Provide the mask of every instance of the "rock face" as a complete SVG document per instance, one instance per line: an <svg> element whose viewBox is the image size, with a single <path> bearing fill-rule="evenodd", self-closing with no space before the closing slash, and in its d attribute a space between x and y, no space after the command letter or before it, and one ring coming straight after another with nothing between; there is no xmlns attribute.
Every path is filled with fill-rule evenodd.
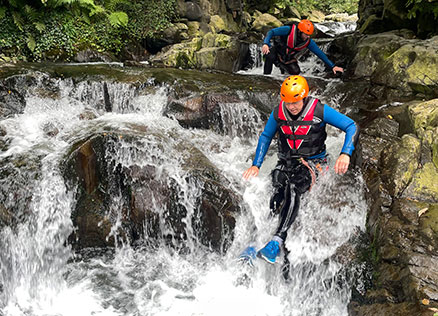
<svg viewBox="0 0 438 316"><path fill-rule="evenodd" d="M72 215L73 223L77 228L70 240L77 247L100 247L112 245L116 242L122 240L133 242L141 238L148 242L152 242L164 239L174 244L189 238L195 238L205 245L219 251L224 251L232 241L233 230L235 222L234 216L238 215L240 198L227 188L227 182L203 154L193 148L180 148L191 153L182 166L187 172L186 181L194 185L201 190L196 198L194 210L188 209L181 199L181 189L169 174L153 165L137 166L139 165L125 166L110 159L110 153L116 149L119 139L125 139L135 143L143 131L137 135L127 135L99 134L77 144L67 157L64 168L65 178L72 188L77 187L77 200L76 209ZM117 220L121 221L117 232L111 231ZM188 146L182 142L180 146Z"/></svg>
<svg viewBox="0 0 438 316"><path fill-rule="evenodd" d="M396 114L394 109L386 111L386 116L396 115L400 118L409 117L410 128L403 130L410 130L414 133L406 133L391 119L381 117L362 131L361 142L368 145L363 146L363 167L367 184L370 209L367 223L375 249L375 277L373 289L368 291L360 303L353 301L350 306L350 315L385 315L389 314L412 315L430 315L433 308L438 307L438 271L436 263L438 256L437 200L438 196L437 186L438 170L432 159L434 139L430 136L436 128L436 99L425 102L414 102L405 105ZM400 131L404 134L399 137Z"/></svg>
<svg viewBox="0 0 438 316"><path fill-rule="evenodd" d="M15 114L19 114L23 112L25 105L25 100L22 94L13 88L9 88L7 83L0 83L0 118L5 118L11 116Z"/></svg>
<svg viewBox="0 0 438 316"><path fill-rule="evenodd" d="M344 59L347 66L347 76L352 80L363 79L369 80L371 88L377 92L376 97L382 101L386 99L387 102L400 101L422 97L431 98L438 98L438 75L435 70L438 66L438 37L434 37L427 40L420 40L414 37L413 33L406 30L394 31L379 34L363 36L357 33L347 35L335 40L331 52L339 56L341 51L346 55L339 57L340 60Z"/></svg>

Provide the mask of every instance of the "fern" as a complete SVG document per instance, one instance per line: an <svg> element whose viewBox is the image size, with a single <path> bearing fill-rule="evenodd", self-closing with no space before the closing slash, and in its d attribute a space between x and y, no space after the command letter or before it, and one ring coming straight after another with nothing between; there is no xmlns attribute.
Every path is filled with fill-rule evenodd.
<svg viewBox="0 0 438 316"><path fill-rule="evenodd" d="M34 38L30 35L29 36L27 39L27 45L29 49L33 52L35 50L36 46L36 42Z"/></svg>
<svg viewBox="0 0 438 316"><path fill-rule="evenodd" d="M128 23L128 15L124 12L118 11L110 14L108 18L109 18L110 24L115 27L124 26L126 26Z"/></svg>
<svg viewBox="0 0 438 316"><path fill-rule="evenodd" d="M18 28L21 31L23 31L24 25L24 21L22 15L17 11L13 11L12 14L13 19L14 23Z"/></svg>
<svg viewBox="0 0 438 316"><path fill-rule="evenodd" d="M0 7L0 19L3 19L5 17L7 9L6 7Z"/></svg>
<svg viewBox="0 0 438 316"><path fill-rule="evenodd" d="M44 23L40 22L35 22L33 23L35 27L40 33L44 31L46 27Z"/></svg>

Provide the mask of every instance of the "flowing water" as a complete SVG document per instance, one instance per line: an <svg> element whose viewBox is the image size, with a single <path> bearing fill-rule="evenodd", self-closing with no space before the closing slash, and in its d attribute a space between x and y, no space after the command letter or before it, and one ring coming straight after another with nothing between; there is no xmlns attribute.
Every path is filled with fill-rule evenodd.
<svg viewBox="0 0 438 316"><path fill-rule="evenodd" d="M270 171L276 163L275 149L269 151L258 178L246 182L241 179L242 174L250 165L263 124L261 117L247 102L219 105L224 127L222 133L209 130L184 129L176 120L163 116L170 87L165 86L144 95L137 94L128 84L112 83L107 86L113 107L111 112L105 112L100 91L89 82L77 83L67 79L56 82L61 92L57 98L42 96L32 90L27 92L25 113L0 121L7 134L8 148L0 153L2 163L1 196L6 207L20 214L31 214L18 224L2 228L0 232L0 315L155 315L327 315L346 315L355 276L360 274L362 267L349 265L342 258L348 251L340 250L364 230L366 209L361 175L357 172L344 176L335 175L332 160L330 170L305 197L299 214L289 233L286 245L289 250L290 272L289 280L283 277L282 264L270 265L260 261L253 268L241 265L236 259L241 251L250 244L260 248L269 240L276 227L277 219L269 216ZM177 183L180 198L187 212L186 223L188 228L201 191L197 184L188 180L182 162L184 153L176 150L182 139L201 151L230 181L232 190L243 197L244 211L237 219L233 242L226 253L218 253L202 247L194 232L187 228L187 251L179 251L162 240L155 247L140 242L134 247L119 237L122 202L118 195L114 194L110 209L105 211L114 218L110 235L118 241L115 249L87 249L74 253L66 241L74 229L70 215L75 206L74 191L67 189L59 166L74 142L98 131L111 130L130 132L134 126L145 126L152 131L139 141L115 140L111 151L105 153L106 159L126 167L152 165L162 171L157 177L168 175ZM329 127L328 150L335 157L342 147L343 133ZM342 84L332 79L318 95L329 103L336 102L329 94L330 85ZM93 112L96 118L83 122L78 116L86 110ZM156 200L153 211L160 214L165 210ZM55 135L47 135L47 126L58 131ZM319 72L313 68L305 73L314 76ZM261 69L256 68L245 73L250 75ZM16 191L26 199L16 199Z"/></svg>

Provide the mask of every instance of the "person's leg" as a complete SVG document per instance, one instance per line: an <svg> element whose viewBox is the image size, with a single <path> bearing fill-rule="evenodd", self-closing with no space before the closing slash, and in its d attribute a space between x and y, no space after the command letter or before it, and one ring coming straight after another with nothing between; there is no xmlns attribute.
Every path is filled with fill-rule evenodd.
<svg viewBox="0 0 438 316"><path fill-rule="evenodd" d="M285 204L281 211L280 216L280 223L275 234L277 236L284 241L287 236L287 232L297 217L301 199L302 195L309 189L312 182L312 178L309 169L301 163L295 167L290 175L289 193L290 203L287 205Z"/></svg>
<svg viewBox="0 0 438 316"><path fill-rule="evenodd" d="M272 180L272 185L274 189L273 193L270 200L270 208L272 215L276 214L281 213L281 209L285 206L283 205L290 203L290 198L288 182L288 177L285 165L281 163L278 163L274 170L273 170L271 174Z"/></svg>
<svg viewBox="0 0 438 316"><path fill-rule="evenodd" d="M283 214L282 210L286 208L287 209L289 208L290 200L289 177L288 179L287 168L283 162L279 162L271 174L272 178L272 183L274 190L270 202L271 215L274 215L278 213ZM275 263L276 258L280 252L280 247L283 241L277 237L279 236L274 236L273 240L272 240L263 248L258 252L258 256L260 256L270 263Z"/></svg>
<svg viewBox="0 0 438 316"><path fill-rule="evenodd" d="M285 68L290 75L299 75L301 72L301 70L297 62L296 61L289 64L285 65Z"/></svg>
<svg viewBox="0 0 438 316"><path fill-rule="evenodd" d="M274 46L270 48L270 53L265 56L264 69L264 74L271 74L273 66L273 65L278 63L278 57L277 52L275 46Z"/></svg>
<svg viewBox="0 0 438 316"><path fill-rule="evenodd" d="M274 236L278 236L282 241L286 240L288 230L295 220L298 214L298 210L300 205L301 194L296 190L294 185L291 185L289 192L289 201L293 202L289 203L288 207L284 207L281 212L280 219L280 223Z"/></svg>

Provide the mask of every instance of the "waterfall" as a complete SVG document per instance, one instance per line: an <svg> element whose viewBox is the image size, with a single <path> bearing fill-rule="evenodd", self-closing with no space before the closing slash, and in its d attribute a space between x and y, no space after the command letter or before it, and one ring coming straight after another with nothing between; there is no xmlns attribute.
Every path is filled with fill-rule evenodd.
<svg viewBox="0 0 438 316"><path fill-rule="evenodd" d="M58 92L56 98L40 96L30 89L26 97L25 113L0 121L7 132L8 146L0 155L2 171L8 166L14 170L1 184L1 196L9 209L14 207L24 214L24 219L11 226L0 227L0 314L6 315L277 315L323 315L333 316L346 315L352 286L351 272L340 258L343 247L364 229L366 212L361 175L336 176L332 168L304 198L302 207L285 244L289 250L290 279L283 279L282 264L269 265L259 260L254 268L242 265L235 259L249 243L261 248L269 239L277 226L277 218L269 217L270 172L276 162L275 144L268 153L258 178L247 181L242 181L242 172L251 165L258 138L263 128L261 116L247 102L218 104L224 132L183 128L173 119L163 115L170 88L165 86L146 93L136 86L122 83L80 82L53 79L52 83ZM75 191L69 190L61 174L60 164L74 143L96 133L109 131L134 137L113 137L103 154L111 169L153 167L156 181L172 185L178 197L179 206L186 211L182 220L186 225L184 251L180 251L180 237L166 221L166 212L158 196L151 196L147 202L152 213L160 214L158 225L162 235L170 238L173 246L163 237L155 243L144 242L132 245L121 236L124 201L118 187L114 189L110 206L105 212L113 225L108 237L116 239L115 249L85 249L75 252L69 247L67 239L74 229L70 215L75 206ZM237 218L233 242L226 253L212 252L198 240L198 236L192 228L202 187L188 175L184 165L186 146L198 150L229 180L229 189L242 196L242 212ZM343 134L330 129L327 149L335 155L342 146ZM7 184L14 188L26 186L30 189L22 195L31 199L28 204L9 196ZM17 169L22 158L25 166L37 161L30 170ZM49 135L44 128L49 122L57 131ZM93 113L87 122L80 118L86 110ZM12 168L7 161L16 161Z"/></svg>

